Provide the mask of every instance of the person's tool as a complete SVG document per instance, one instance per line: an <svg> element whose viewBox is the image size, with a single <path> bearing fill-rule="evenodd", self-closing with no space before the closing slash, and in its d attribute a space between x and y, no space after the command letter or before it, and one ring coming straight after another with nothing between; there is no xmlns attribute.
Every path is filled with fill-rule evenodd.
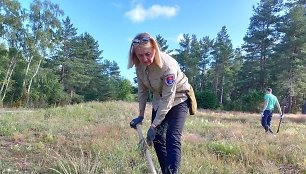
<svg viewBox="0 0 306 174"><path fill-rule="evenodd" d="M145 139L144 138L140 127L137 123L136 128L140 141L140 146L144 152L144 153L146 157L147 162L148 162L151 174L157 174L156 170L155 169L154 164L152 160L151 156L148 149L147 148L148 146Z"/></svg>
<svg viewBox="0 0 306 174"><path fill-rule="evenodd" d="M279 132L281 123L283 118L283 114L282 114L279 121L278 128L276 133L278 133Z"/></svg>
<svg viewBox="0 0 306 174"><path fill-rule="evenodd" d="M283 118L283 115L285 111L286 105L285 107L284 105L283 110L281 114L278 126L277 132L275 133L278 133L280 128L281 123Z"/></svg>

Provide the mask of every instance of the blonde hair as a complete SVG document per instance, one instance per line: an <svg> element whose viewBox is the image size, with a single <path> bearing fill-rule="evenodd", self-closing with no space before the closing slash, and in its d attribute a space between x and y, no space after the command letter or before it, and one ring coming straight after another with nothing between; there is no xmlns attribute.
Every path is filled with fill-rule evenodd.
<svg viewBox="0 0 306 174"><path fill-rule="evenodd" d="M159 48L158 44L152 36L148 33L141 33L137 35L133 40L135 39L139 39L140 40L146 37L149 38L150 38L150 42L142 46L147 47L153 47L151 48L155 49L155 54L153 62L154 63L160 68L162 68L162 62ZM135 48L138 48L133 46L133 43L131 43L129 55L128 69L133 67L135 64L135 68L139 67L140 63L140 62L135 53Z"/></svg>

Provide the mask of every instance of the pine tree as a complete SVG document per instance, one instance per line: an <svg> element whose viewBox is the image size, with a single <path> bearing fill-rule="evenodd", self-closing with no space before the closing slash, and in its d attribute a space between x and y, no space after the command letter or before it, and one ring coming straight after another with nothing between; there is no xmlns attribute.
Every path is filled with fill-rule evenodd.
<svg viewBox="0 0 306 174"><path fill-rule="evenodd" d="M229 98L230 90L232 85L231 80L232 80L232 76L230 67L232 66L233 52L232 44L228 34L227 35L227 30L225 26L223 26L221 30L217 35L217 37L213 46L213 50L212 53L213 57L212 68L214 71L213 79L214 79L213 85L214 84L215 93L218 97L219 104L222 105L225 95L228 99Z"/></svg>
<svg viewBox="0 0 306 174"><path fill-rule="evenodd" d="M266 71L266 61L271 58L272 50L275 45L275 41L277 37L277 33L275 30L275 26L277 22L276 14L280 11L280 5L281 3L276 0L261 0L257 8L253 7L254 15L250 19L250 24L246 35L244 38L245 43L243 47L246 53L244 66L252 66L243 68L250 70L247 72L251 77L257 80L244 81L247 83L252 83L250 84L243 84L243 86L248 86L252 85L255 88L263 89L267 83L269 79L266 79L269 77Z"/></svg>
<svg viewBox="0 0 306 174"><path fill-rule="evenodd" d="M56 61L56 65L60 65L61 66L61 70L60 72L61 76L60 80L63 85L65 80L66 66L66 61L70 59L71 59L69 54L70 50L68 49L71 49L70 42L77 34L77 30L73 25L69 17L66 17L66 19L62 21L63 25L63 28L61 32L61 45L56 57L54 57L55 61Z"/></svg>
<svg viewBox="0 0 306 174"><path fill-rule="evenodd" d="M303 96L306 95L306 29L306 10L304 4L300 4L298 3L289 4L289 10L280 20L279 26L277 29L283 37L281 38L280 42L275 49L275 55L274 59L269 62L271 68L274 72L276 80L274 85L276 90L280 92L285 95L286 101L287 111L295 111L295 112L301 108L304 102Z"/></svg>
<svg viewBox="0 0 306 174"><path fill-rule="evenodd" d="M199 77L199 91L202 92L204 91L205 83L205 78L208 68L210 61L210 54L212 50L213 42L214 41L207 36L206 36L199 41L201 53L200 54L200 59L198 63Z"/></svg>
<svg viewBox="0 0 306 174"><path fill-rule="evenodd" d="M202 58L202 49L201 45L197 39L196 35L192 35L190 46L190 50L189 59L187 60L188 66L188 72L190 72L189 78L188 76L189 81L195 89L199 89L200 87L200 80L201 82L199 71L200 73L199 67L199 63Z"/></svg>
<svg viewBox="0 0 306 174"><path fill-rule="evenodd" d="M156 38L156 42L157 42L159 46L161 51L165 52L170 54L173 50L168 50L169 46L168 44L167 46L167 40L164 39L161 35L157 35Z"/></svg>
<svg viewBox="0 0 306 174"><path fill-rule="evenodd" d="M99 46L97 41L95 41L93 37L87 33L82 34L82 35L72 38L70 44L69 42L70 47L68 50L68 59L69 60L65 61L66 65L66 71L64 84L65 88L70 94L73 98L74 94L83 95L86 93L86 88L92 79L98 75L100 71L100 67L99 62L101 58L100 55L103 51L99 51Z"/></svg>
<svg viewBox="0 0 306 174"><path fill-rule="evenodd" d="M197 79L198 75L198 72L197 65L201 58L201 50L200 45L197 39L196 35L192 35L191 39L188 34L184 34L182 39L179 44L180 44L180 49L175 49L178 53L174 56L178 62L183 72L185 73L189 80L192 86L196 86Z"/></svg>
<svg viewBox="0 0 306 174"><path fill-rule="evenodd" d="M180 46L180 48L178 49L176 49L177 54L174 55L175 58L178 62L180 66L182 71L189 77L189 75L187 71L186 73L188 65L187 64L187 59L189 58L190 50L190 44L191 40L189 35L187 34L183 34L183 39L181 39L179 44Z"/></svg>

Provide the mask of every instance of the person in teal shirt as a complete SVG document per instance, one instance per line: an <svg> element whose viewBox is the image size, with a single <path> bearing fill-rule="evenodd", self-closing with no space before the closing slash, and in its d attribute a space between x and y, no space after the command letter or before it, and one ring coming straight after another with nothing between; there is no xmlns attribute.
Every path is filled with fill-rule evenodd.
<svg viewBox="0 0 306 174"><path fill-rule="evenodd" d="M264 101L264 105L261 114L261 124L267 133L268 131L272 133L273 133L272 129L270 128L273 112L275 105L276 105L278 109L280 114L280 118L282 118L282 111L280 105L276 96L272 94L272 90L271 88L267 88L265 91Z"/></svg>

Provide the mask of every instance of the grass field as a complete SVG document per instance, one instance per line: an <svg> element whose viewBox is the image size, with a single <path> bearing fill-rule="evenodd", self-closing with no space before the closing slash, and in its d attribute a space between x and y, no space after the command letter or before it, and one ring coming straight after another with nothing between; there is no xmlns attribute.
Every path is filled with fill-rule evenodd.
<svg viewBox="0 0 306 174"><path fill-rule="evenodd" d="M129 121L138 113L138 104L118 101L101 103L95 102L57 108L36 110L32 112L0 112L0 173L40 173L91 174L95 173L110 174L139 174L150 173L145 159L141 154L139 149L137 132L129 127ZM187 174L226 173L302 173L306 174L306 115L286 115L281 126L280 132L275 136L264 132L260 124L260 114L225 112L200 111L195 116L188 116L183 135L182 148L182 162L180 173ZM147 117L142 125L143 133L145 133L149 125L151 110L150 106L145 113ZM272 129L276 131L279 120L276 113L272 121ZM150 149L156 167L159 172L158 163L154 151Z"/></svg>

